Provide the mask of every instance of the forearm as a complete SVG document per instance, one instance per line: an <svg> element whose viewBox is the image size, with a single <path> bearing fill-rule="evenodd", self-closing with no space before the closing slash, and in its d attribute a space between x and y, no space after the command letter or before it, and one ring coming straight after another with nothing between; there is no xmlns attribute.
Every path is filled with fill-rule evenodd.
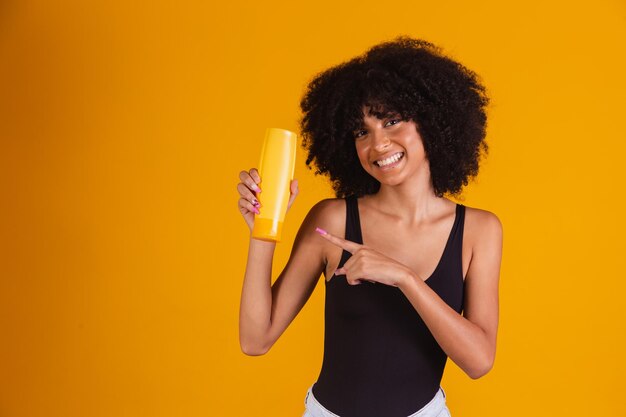
<svg viewBox="0 0 626 417"><path fill-rule="evenodd" d="M407 271L407 278L398 286L414 307L442 349L466 374L475 379L487 373L492 367L495 355L495 346L489 339L484 331L478 326L459 314L440 298L421 278L411 271Z"/></svg>
<svg viewBox="0 0 626 417"><path fill-rule="evenodd" d="M241 348L244 353L252 355L264 354L267 349L266 340L271 325L272 295L271 283L272 263L276 243L263 241L250 238L247 264L243 283L240 307L239 324L239 335Z"/></svg>

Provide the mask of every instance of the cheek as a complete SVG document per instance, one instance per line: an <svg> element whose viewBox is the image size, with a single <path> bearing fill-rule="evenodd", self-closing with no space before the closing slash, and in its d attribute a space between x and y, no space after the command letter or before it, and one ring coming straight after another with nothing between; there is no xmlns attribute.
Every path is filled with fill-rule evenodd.
<svg viewBox="0 0 626 417"><path fill-rule="evenodd" d="M364 145L357 143L355 146L355 150L358 158L361 163L361 164L365 165L367 162L367 155L368 151Z"/></svg>

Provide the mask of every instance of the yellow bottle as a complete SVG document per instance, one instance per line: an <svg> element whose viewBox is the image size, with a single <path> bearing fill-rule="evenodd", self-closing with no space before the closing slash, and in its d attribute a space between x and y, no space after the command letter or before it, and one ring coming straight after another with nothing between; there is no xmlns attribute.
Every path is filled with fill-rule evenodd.
<svg viewBox="0 0 626 417"><path fill-rule="evenodd" d="M293 178L296 158L296 134L288 130L276 128L267 128L259 166L261 181L260 187L262 191L256 198L262 203L260 214L256 216L252 234L252 238L270 241L280 241L283 224L290 195L290 183Z"/></svg>

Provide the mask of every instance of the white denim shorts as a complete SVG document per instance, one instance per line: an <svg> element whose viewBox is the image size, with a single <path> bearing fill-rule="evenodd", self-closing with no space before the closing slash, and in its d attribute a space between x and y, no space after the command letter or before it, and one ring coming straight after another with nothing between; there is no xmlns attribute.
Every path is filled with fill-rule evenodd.
<svg viewBox="0 0 626 417"><path fill-rule="evenodd" d="M407 417L452 417L446 405L446 396L442 386L440 388L432 400L419 410ZM341 417L326 409L317 401L312 392L312 385L308 390L305 399L305 411L302 417Z"/></svg>

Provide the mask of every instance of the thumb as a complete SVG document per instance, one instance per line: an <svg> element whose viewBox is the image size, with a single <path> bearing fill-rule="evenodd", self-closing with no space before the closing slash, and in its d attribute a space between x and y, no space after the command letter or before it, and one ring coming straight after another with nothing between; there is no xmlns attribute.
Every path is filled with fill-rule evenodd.
<svg viewBox="0 0 626 417"><path fill-rule="evenodd" d="M290 188L290 197L288 203L288 209L292 205L295 199L299 193L298 181L299 180L295 179L291 181Z"/></svg>

